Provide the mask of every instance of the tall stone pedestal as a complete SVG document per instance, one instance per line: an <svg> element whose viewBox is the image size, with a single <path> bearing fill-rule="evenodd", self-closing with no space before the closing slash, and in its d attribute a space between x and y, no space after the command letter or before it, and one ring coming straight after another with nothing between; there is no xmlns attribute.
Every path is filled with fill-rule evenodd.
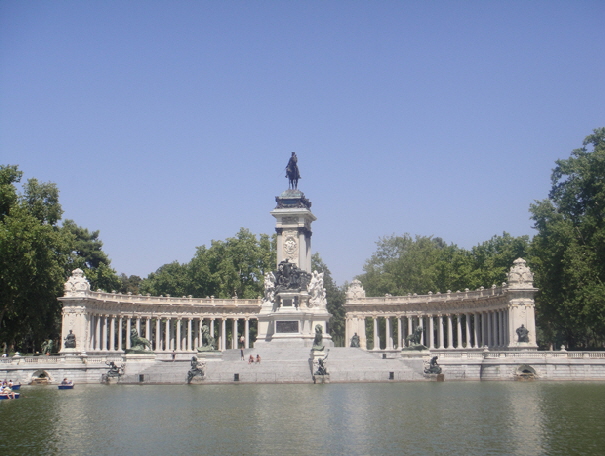
<svg viewBox="0 0 605 456"><path fill-rule="evenodd" d="M271 346L276 347L312 347L316 328L319 324L323 332L324 346L334 346L327 331L327 324L331 316L326 309L325 291L323 287L323 274L311 272L311 223L317 219L310 210L311 204L300 190L285 190L276 200L278 205L271 213L276 219L277 247L277 270L265 276L265 295L262 307L258 317L258 334L255 347Z"/></svg>

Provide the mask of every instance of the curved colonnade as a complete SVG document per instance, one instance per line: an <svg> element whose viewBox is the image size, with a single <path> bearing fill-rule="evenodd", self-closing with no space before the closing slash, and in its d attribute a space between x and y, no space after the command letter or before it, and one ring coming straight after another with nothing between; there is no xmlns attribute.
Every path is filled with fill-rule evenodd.
<svg viewBox="0 0 605 456"><path fill-rule="evenodd" d="M197 298L185 297L181 298L126 295L122 294L90 291L90 287L81 270L76 270L65 286L65 295L59 299L63 302L62 323L62 336L64 340L71 330L76 337L76 347L73 351L84 353L119 353L130 348L130 330L135 327L140 336L150 340L152 350L156 353L170 353L195 352L197 348L202 345L202 326L206 325L215 339L219 350L233 349L238 348L239 337L244 336L244 347L249 348L251 344L250 329L257 327L257 317L261 304L260 300ZM237 335L228 340L228 333ZM71 350L63 348L63 353Z"/></svg>
<svg viewBox="0 0 605 456"><path fill-rule="evenodd" d="M535 333L534 299L533 276L523 259L518 259L508 274L509 284L503 283L501 287L482 288L475 291L452 292L421 295L366 297L362 284L355 279L349 287L345 304L346 316L346 340L350 341L355 333L359 336L361 348L377 350L382 349L390 350L404 347L406 338L419 326L423 328L420 343L431 349L470 349L487 347L491 349L537 349ZM367 321L371 321L372 347L368 347L368 338L366 331ZM523 326L527 330L526 341L520 342L517 330Z"/></svg>

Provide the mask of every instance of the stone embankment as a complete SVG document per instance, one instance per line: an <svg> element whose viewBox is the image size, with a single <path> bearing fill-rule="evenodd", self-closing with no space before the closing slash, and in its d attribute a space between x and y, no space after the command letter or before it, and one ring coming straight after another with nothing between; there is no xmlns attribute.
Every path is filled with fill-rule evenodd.
<svg viewBox="0 0 605 456"><path fill-rule="evenodd" d="M596 380L605 381L605 352L570 352L566 351L548 352L530 351L526 352L492 351L478 349L464 350L432 350L428 353L408 353L395 350L387 351L368 351L352 348L330 348L326 362L330 382L351 382L426 381L423 370L430 357L437 356L446 380L510 380L531 378L535 380ZM0 380L5 378L28 385L34 378L46 378L50 384L58 383L66 377L78 383L99 383L102 377L109 369L108 363L113 361L116 365L125 367L120 383L155 383L182 384L186 382L187 373L191 366L191 353L179 353L174 360L170 354L148 355L142 359L135 359L128 355L113 354L109 355L71 356L8 357L0 359ZM200 383L312 383L314 368L309 348L269 348L244 349L244 361L239 350L228 350L205 356L206 376ZM249 355L261 356L261 362L248 364Z"/></svg>

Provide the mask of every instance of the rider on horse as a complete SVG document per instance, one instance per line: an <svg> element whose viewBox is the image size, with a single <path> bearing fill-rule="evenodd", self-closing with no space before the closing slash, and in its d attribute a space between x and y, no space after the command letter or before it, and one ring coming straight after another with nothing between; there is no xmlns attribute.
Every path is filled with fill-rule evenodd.
<svg viewBox="0 0 605 456"><path fill-rule="evenodd" d="M286 170L286 176L289 180L289 188L293 189L297 189L297 183L299 178L300 180L300 175L299 170L297 164L297 157L295 152L292 152L292 154L287 165Z"/></svg>

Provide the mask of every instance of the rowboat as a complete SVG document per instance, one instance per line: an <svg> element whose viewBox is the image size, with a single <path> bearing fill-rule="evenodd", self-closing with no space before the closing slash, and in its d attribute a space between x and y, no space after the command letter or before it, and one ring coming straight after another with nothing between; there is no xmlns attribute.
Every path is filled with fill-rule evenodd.
<svg viewBox="0 0 605 456"><path fill-rule="evenodd" d="M1 394L0 392L0 400L10 399L7 394ZM14 399L18 399L20 397L20 393L14 393Z"/></svg>
<svg viewBox="0 0 605 456"><path fill-rule="evenodd" d="M58 387L59 390L73 389L74 385L73 381L68 383L64 384L59 384Z"/></svg>
<svg viewBox="0 0 605 456"><path fill-rule="evenodd" d="M16 384L11 387L12 390L20 390L21 384L19 383L20 384Z"/></svg>

